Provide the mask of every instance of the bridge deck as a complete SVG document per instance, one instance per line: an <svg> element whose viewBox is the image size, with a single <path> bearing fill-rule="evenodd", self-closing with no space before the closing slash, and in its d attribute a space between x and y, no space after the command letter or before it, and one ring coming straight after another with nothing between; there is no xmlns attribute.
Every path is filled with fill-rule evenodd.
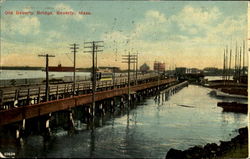
<svg viewBox="0 0 250 159"><path fill-rule="evenodd" d="M41 98L46 95L45 94L45 85L32 85L28 86L18 86L1 88L0 90L4 91L3 92L2 98L3 104L4 106L4 103L13 102L16 100L23 100L29 98ZM49 95L54 95L58 96L68 94L73 94L73 83L65 83L63 84L50 84L49 93ZM112 80L106 81L97 81L96 87L97 91L101 91L105 88L115 87L117 88L124 87L126 86L128 82L126 77L119 77L121 78L117 78L114 82ZM81 82L77 82L75 87L76 91L78 93L77 95L86 93L92 89L92 85L91 81L85 81ZM139 75L137 79L138 83L144 83L146 79L147 80L157 78L157 76L148 74L144 75ZM135 81L135 79L131 78L132 85Z"/></svg>
<svg viewBox="0 0 250 159"><path fill-rule="evenodd" d="M21 106L17 108L14 108L0 111L0 125L3 125L8 124L30 118L36 117L42 115L49 114L49 113L67 109L81 105L86 104L88 104L92 102L92 93L88 93L90 94L85 94L67 98L61 99L45 102L35 104L26 106ZM125 87L121 88L116 88L114 89L97 92L96 93L95 97L96 101L97 101L122 95L127 94L128 94L128 87ZM172 83L176 81L175 79L164 79L164 80L149 82L131 86L131 92L135 91L134 92L157 86L158 84L160 85Z"/></svg>

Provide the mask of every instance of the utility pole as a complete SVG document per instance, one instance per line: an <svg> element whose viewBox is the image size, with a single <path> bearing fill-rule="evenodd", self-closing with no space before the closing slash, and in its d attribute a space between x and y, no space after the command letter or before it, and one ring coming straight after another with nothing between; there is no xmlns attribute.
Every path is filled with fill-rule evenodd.
<svg viewBox="0 0 250 159"><path fill-rule="evenodd" d="M115 84L116 86L115 79L115 69L117 68L113 67L112 68L113 74L112 75L113 85L113 89L115 89Z"/></svg>
<svg viewBox="0 0 250 159"><path fill-rule="evenodd" d="M49 99L49 67L48 69L49 65L49 57L56 57L53 55L48 55L50 54L42 55L41 54L37 56L41 57L45 57L46 59L46 84L45 97L45 101L48 101Z"/></svg>
<svg viewBox="0 0 250 159"><path fill-rule="evenodd" d="M159 74L160 66L160 62L157 62L157 68L158 80L157 79L158 83L158 94L160 89L159 87L160 81L159 76L160 72ZM160 94L159 93L159 95L160 95Z"/></svg>
<svg viewBox="0 0 250 159"><path fill-rule="evenodd" d="M135 84L135 71L136 67L135 69L136 65L136 61L134 64L133 62L133 80Z"/></svg>
<svg viewBox="0 0 250 159"><path fill-rule="evenodd" d="M130 51L128 55L121 55L124 57L121 59L125 60L121 62L124 63L128 63L128 99L130 104L130 65L131 63L135 63L136 61L136 55L130 55Z"/></svg>
<svg viewBox="0 0 250 159"><path fill-rule="evenodd" d="M73 77L73 97L75 95L75 91L76 81L75 77L76 63L76 53L79 48L78 46L80 45L73 43L75 44L71 44L72 47L69 48L71 49L74 56L74 60L73 63L74 61L74 65L73 68L74 66Z"/></svg>
<svg viewBox="0 0 250 159"><path fill-rule="evenodd" d="M136 84L137 86L137 82L138 70L138 53L137 51L136 58Z"/></svg>
<svg viewBox="0 0 250 159"><path fill-rule="evenodd" d="M246 51L245 44L245 40L243 40L243 75L245 75L245 49Z"/></svg>
<svg viewBox="0 0 250 159"><path fill-rule="evenodd" d="M96 72L98 68L98 67L97 63L98 65L97 54L96 52L95 57L95 62ZM95 50L99 49L98 48L97 44L96 46L95 44Z"/></svg>
<svg viewBox="0 0 250 159"><path fill-rule="evenodd" d="M84 51L84 53L92 53L92 112L91 110L92 114L92 117L96 116L95 115L95 99L96 83L96 67L97 63L94 61L97 61L97 54L95 57L95 54L99 53L97 52L101 52L104 50L98 50L98 48L103 47L103 41L94 41L90 42L84 42L84 45L89 45L84 47L84 48L91 49L90 51Z"/></svg>

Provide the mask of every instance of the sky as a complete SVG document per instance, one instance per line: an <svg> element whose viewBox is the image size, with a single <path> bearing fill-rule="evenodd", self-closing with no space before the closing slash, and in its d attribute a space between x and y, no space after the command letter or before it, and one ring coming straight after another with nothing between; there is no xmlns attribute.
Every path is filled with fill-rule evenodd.
<svg viewBox="0 0 250 159"><path fill-rule="evenodd" d="M93 41L103 41L103 52L98 53L98 66L116 66L126 70L127 65L122 62L122 56L129 53L133 54L138 53L139 59L139 65L146 63L152 68L154 61L158 61L165 62L167 68L180 67L198 68L202 69L206 67L223 67L223 52L226 47L231 48L234 52L236 44L242 47L243 40L247 40L247 20L248 2L226 1L175 1L77 1L35 1L25 0L21 1L1 0L1 64L3 66L45 66L45 59L37 56L40 54L51 54L56 56L50 59L50 65L57 65L60 63L64 66L73 66L73 54L70 49L70 44L76 43L80 45L76 57L76 67L91 67L92 55L83 51L90 51L84 47L84 42ZM74 12L74 15L56 15L56 11L67 12ZM17 15L15 11L32 12L32 15ZM52 12L54 15L38 15L37 11ZM78 13L81 11L90 13L90 15L82 15Z"/></svg>

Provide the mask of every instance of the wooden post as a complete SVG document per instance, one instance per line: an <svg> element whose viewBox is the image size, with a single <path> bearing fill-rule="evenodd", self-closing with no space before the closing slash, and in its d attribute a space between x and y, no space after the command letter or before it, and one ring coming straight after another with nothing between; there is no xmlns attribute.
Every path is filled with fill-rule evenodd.
<svg viewBox="0 0 250 159"><path fill-rule="evenodd" d="M65 97L66 89L66 84L65 84L64 88L63 99Z"/></svg>
<svg viewBox="0 0 250 159"><path fill-rule="evenodd" d="M2 108L3 104L3 90L0 90L0 108Z"/></svg>
<svg viewBox="0 0 250 159"><path fill-rule="evenodd" d="M37 103L40 103L40 98L41 88L39 86L38 91L38 96Z"/></svg>
<svg viewBox="0 0 250 159"><path fill-rule="evenodd" d="M50 101L50 86L48 86L47 96L48 95L47 101Z"/></svg>
<svg viewBox="0 0 250 159"><path fill-rule="evenodd" d="M59 92L58 86L57 84L56 96L56 100L57 100L59 99L59 95L58 90Z"/></svg>
<svg viewBox="0 0 250 159"><path fill-rule="evenodd" d="M69 93L69 83L67 86L67 93Z"/></svg>
<svg viewBox="0 0 250 159"><path fill-rule="evenodd" d="M53 55L45 54L47 55L37 55L41 57L46 57L46 87L45 96L45 100L48 101L49 93L48 95L49 91L48 93L49 87L49 57L56 57Z"/></svg>
<svg viewBox="0 0 250 159"><path fill-rule="evenodd" d="M79 95L80 85L80 83L78 83L77 90L77 95Z"/></svg>
<svg viewBox="0 0 250 159"><path fill-rule="evenodd" d="M28 88L27 96L27 100L26 101L27 105L30 105L30 88Z"/></svg>
<svg viewBox="0 0 250 159"><path fill-rule="evenodd" d="M17 100L18 89L16 89L15 92L15 96L14 100Z"/></svg>

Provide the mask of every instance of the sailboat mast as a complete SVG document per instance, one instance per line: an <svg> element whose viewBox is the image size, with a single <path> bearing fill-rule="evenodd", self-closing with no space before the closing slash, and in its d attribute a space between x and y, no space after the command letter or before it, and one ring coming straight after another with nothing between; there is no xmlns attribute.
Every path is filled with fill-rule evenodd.
<svg viewBox="0 0 250 159"><path fill-rule="evenodd" d="M225 71L226 74L226 79L227 81L229 77L228 76L228 45L226 48L226 70L225 68L226 72Z"/></svg>
<svg viewBox="0 0 250 159"><path fill-rule="evenodd" d="M230 49L230 53L229 66L229 79L230 81L231 68L231 60L232 52L232 48Z"/></svg>
<svg viewBox="0 0 250 159"><path fill-rule="evenodd" d="M222 79L225 80L225 50L224 48L224 52L223 63L223 74Z"/></svg>
<svg viewBox="0 0 250 159"><path fill-rule="evenodd" d="M245 49L246 51L245 44L245 40L243 40L243 75L245 75Z"/></svg>
<svg viewBox="0 0 250 159"><path fill-rule="evenodd" d="M241 72L241 57L242 51L242 47L240 47L240 52L239 65L239 78L240 80Z"/></svg>
<svg viewBox="0 0 250 159"><path fill-rule="evenodd" d="M234 69L235 73L234 71L235 79L237 82L237 42L236 42L235 55L235 71Z"/></svg>

